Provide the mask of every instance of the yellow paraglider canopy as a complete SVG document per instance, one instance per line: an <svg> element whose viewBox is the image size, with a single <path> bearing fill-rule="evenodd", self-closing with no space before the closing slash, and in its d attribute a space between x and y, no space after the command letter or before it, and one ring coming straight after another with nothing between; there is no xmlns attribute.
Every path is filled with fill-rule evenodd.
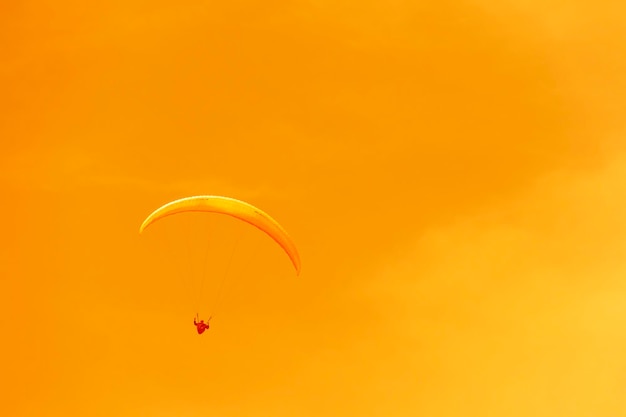
<svg viewBox="0 0 626 417"><path fill-rule="evenodd" d="M236 199L220 196L194 196L173 201L164 205L153 212L145 219L140 228L139 232L141 233L151 224L165 217L179 213L190 212L208 212L228 215L246 222L256 227L271 237L274 241L280 245L287 254L296 270L298 276L301 268L300 258L294 243L281 225L272 218L266 213L250 204Z"/></svg>

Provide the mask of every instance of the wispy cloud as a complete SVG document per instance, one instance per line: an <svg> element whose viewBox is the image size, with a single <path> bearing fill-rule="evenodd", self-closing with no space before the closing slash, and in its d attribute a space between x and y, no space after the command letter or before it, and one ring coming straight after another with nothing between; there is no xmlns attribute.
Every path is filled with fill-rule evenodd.
<svg viewBox="0 0 626 417"><path fill-rule="evenodd" d="M388 339L402 341L404 352L402 359L409 375L417 374L429 383L420 392L420 408L430 403L453 414L457 409L454 404L446 405L442 393L454 391L461 402L478 401L494 415L505 415L511 404L507 398L520 400L514 415L528 415L539 409L544 400L526 402L520 399L542 392L554 393L554 407L569 408L569 394L577 395L580 410L592 411L598 402L616 403L614 394L623 384L622 371L626 366L622 353L626 346L622 335L626 320L626 284L623 277L626 272L626 221L623 214L626 209L626 155L621 155L594 173L562 170L543 177L533 187L513 200L500 203L475 214L427 231L402 253L380 259L369 275L363 274L361 292L390 322ZM481 389L490 386L488 397ZM599 384L588 385L589 377ZM492 402L491 397L505 400Z"/></svg>
<svg viewBox="0 0 626 417"><path fill-rule="evenodd" d="M175 175L170 179L157 179L139 175L129 171L111 161L104 160L98 155L76 147L65 146L23 149L1 155L0 182L4 187L26 191L70 192L86 188L100 188L110 190L133 190L145 193L192 195L207 194L226 194L241 198L280 198L281 193L265 185L249 188L244 185L232 183L226 179L210 177L200 178L185 178Z"/></svg>

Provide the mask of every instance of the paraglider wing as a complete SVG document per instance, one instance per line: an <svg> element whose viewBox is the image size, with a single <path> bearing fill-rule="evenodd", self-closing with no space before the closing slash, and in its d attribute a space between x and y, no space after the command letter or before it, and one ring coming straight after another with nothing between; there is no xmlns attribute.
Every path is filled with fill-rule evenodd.
<svg viewBox="0 0 626 417"><path fill-rule="evenodd" d="M187 212L207 212L225 214L246 222L256 227L271 237L274 241L280 245L290 258L296 271L299 275L301 266L298 252L294 243L280 224L264 212L248 203L228 197L216 196L194 196L173 201L164 205L153 212L145 219L140 228L140 233L151 224L158 220L171 215Z"/></svg>

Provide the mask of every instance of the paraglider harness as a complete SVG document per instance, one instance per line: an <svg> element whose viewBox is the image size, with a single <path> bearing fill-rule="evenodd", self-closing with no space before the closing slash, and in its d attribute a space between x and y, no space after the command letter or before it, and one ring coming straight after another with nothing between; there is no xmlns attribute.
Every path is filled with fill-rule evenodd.
<svg viewBox="0 0 626 417"><path fill-rule="evenodd" d="M196 317L194 317L194 325L196 325L199 334L203 333L204 331L209 329L210 327L209 323L212 317L209 317L206 322L206 324L203 320L199 320L199 316L197 312Z"/></svg>

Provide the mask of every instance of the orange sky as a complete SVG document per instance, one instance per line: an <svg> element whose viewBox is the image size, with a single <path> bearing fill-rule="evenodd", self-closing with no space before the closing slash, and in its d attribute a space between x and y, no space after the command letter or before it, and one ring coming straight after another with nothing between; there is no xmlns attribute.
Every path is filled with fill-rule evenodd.
<svg viewBox="0 0 626 417"><path fill-rule="evenodd" d="M0 416L138 416L303 417L316 416L613 417L626 414L626 240L626 147L623 111L626 106L626 6L614 1L581 1L373 2L181 1L118 1L95 7L91 2L52 1L4 3L0 17L0 139L1 216L5 233L0 248L0 318L3 329ZM286 256L264 235L227 218L195 215L162 221L140 236L137 229L146 215L168 200L195 194L222 194L250 201L279 220L298 244L304 272L297 279ZM219 304L210 332L198 337L191 323L199 297L204 316ZM221 305L211 298L226 273ZM207 236L211 236L206 275L202 273Z"/></svg>

